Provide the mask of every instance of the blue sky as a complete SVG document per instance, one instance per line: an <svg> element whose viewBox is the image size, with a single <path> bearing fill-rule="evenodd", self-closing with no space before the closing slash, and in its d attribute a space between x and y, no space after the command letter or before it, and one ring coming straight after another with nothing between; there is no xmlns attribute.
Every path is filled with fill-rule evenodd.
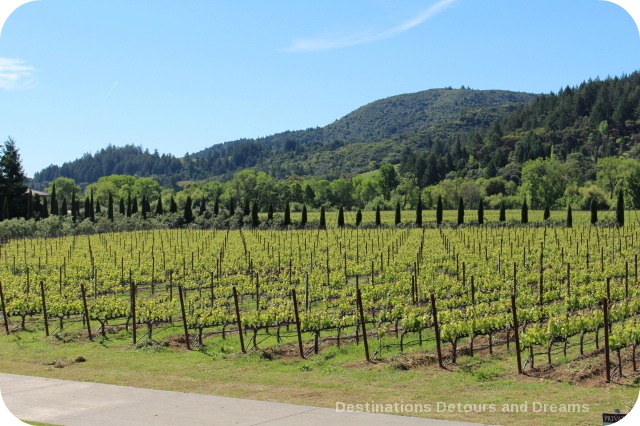
<svg viewBox="0 0 640 426"><path fill-rule="evenodd" d="M388 96L447 86L512 90L545 93L592 78L619 75L640 69L640 34L631 17L617 5L597 0L547 0L525 1L501 0L325 0L321 2L246 0L238 1L96 0L43 0L23 5L10 16L0 35L0 138L13 137L20 150L28 176L52 163L60 164L109 145L133 144L180 156L225 141L329 124L360 106Z"/></svg>

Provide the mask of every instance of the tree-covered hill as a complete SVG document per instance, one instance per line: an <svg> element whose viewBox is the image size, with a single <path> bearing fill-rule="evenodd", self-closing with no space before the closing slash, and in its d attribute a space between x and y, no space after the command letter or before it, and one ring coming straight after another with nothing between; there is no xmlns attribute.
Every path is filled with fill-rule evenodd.
<svg viewBox="0 0 640 426"><path fill-rule="evenodd" d="M411 94L395 96L373 102L326 126L297 131L288 131L257 139L244 139L211 146L205 150L180 159L172 156L149 152L133 146L119 148L111 146L60 166L52 165L34 175L34 183L43 183L61 176L70 177L81 183L95 182L99 177L114 174L125 174L156 177L163 185L187 179L228 178L238 170L253 167L266 171L279 178L293 174L326 178L355 174L370 170L383 162L399 162L402 150L408 144L415 148L431 147L434 142L445 143L456 135L488 127L494 122L521 107L535 98L532 94L503 91L484 91L465 89L434 89Z"/></svg>

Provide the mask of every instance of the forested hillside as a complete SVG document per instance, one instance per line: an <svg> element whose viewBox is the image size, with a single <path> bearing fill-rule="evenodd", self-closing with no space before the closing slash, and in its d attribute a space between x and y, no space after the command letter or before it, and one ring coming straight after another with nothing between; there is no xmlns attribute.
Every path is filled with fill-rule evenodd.
<svg viewBox="0 0 640 426"><path fill-rule="evenodd" d="M435 140L445 146L453 136L490 126L495 120L505 116L535 98L532 94L503 91L480 91L465 89L437 89L388 98L371 103L324 127L297 131L289 131L258 139L246 139L219 144L181 159L168 155L152 154L135 146L110 147L59 166L53 165L35 174L34 183L43 183L61 176L68 177L82 183L95 182L99 177L114 174L125 174L154 177L163 184L174 183L181 180L195 180L215 177L230 178L235 171L251 167L263 170L280 179L293 174L332 179L344 175L349 176L374 169L376 165L387 162L398 163L403 147L410 143L415 147L431 147Z"/></svg>

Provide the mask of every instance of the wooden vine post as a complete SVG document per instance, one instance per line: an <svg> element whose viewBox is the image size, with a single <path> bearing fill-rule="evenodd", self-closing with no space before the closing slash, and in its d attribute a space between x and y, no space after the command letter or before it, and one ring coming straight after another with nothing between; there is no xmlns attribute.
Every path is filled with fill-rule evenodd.
<svg viewBox="0 0 640 426"><path fill-rule="evenodd" d="M181 310L182 318L182 319L186 345L188 350L191 350L190 340L189 338L187 321L185 309L184 297L183 293L184 293L182 284L178 287Z"/></svg>
<svg viewBox="0 0 640 426"><path fill-rule="evenodd" d="M371 361L370 357L367 337L365 320L362 300L361 291L359 288L356 290L357 301L362 329L363 343L364 343L366 360L369 362Z"/></svg>
<svg viewBox="0 0 640 426"><path fill-rule="evenodd" d="M236 314L236 318L239 335L240 341L241 349L243 353L246 353L244 342L240 312L238 299L237 290L235 286L233 286L233 294Z"/></svg>
<svg viewBox="0 0 640 426"><path fill-rule="evenodd" d="M45 328L45 333L48 338L49 335L48 316L47 311L45 294L44 285L43 281L40 281L41 299L42 297L43 312Z"/></svg>
<svg viewBox="0 0 640 426"><path fill-rule="evenodd" d="M2 284L1 280L0 283L0 307L2 311L1 313L2 313L5 331L8 336L9 333L9 326L8 317L6 313L5 301L4 296Z"/></svg>
<svg viewBox="0 0 640 426"><path fill-rule="evenodd" d="M431 302L432 313L436 342L438 359L438 363L440 368L444 368L441 349L441 344L440 329L438 321L435 296L432 292L430 296Z"/></svg>
<svg viewBox="0 0 640 426"><path fill-rule="evenodd" d="M132 332L133 344L135 345L137 342L136 318L136 288L135 284L131 278L131 270L130 273L130 301L131 305L132 325Z"/></svg>
<svg viewBox="0 0 640 426"><path fill-rule="evenodd" d="M519 330L519 326L517 316L516 300L516 296L513 292L511 295L511 303L514 326L514 334L516 349L516 353L518 369L518 373L522 375L522 365L520 349Z"/></svg>
<svg viewBox="0 0 640 426"><path fill-rule="evenodd" d="M88 335L90 341L94 341L93 340L90 324L90 319L86 298L86 289L84 285L85 284L81 284L81 291L83 303L84 315L86 323Z"/></svg>
<svg viewBox="0 0 640 426"><path fill-rule="evenodd" d="M303 349L303 345L301 331L301 325L300 320L297 300L296 293L295 289L292 289L292 297L293 301L296 326L298 341L299 351L301 358L305 358Z"/></svg>
<svg viewBox="0 0 640 426"><path fill-rule="evenodd" d="M605 356L606 382L610 384L611 378L610 364L609 343L609 320L608 303L608 299L604 298L602 301L603 310L604 318L604 334Z"/></svg>

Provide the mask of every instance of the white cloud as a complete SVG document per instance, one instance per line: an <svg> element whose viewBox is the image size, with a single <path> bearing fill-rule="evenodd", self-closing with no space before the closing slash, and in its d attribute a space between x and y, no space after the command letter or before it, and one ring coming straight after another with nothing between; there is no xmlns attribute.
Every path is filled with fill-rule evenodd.
<svg viewBox="0 0 640 426"><path fill-rule="evenodd" d="M8 58L0 57L0 89L8 91L10 90L30 88L34 86L34 82L31 77L35 73L36 69L21 60Z"/></svg>
<svg viewBox="0 0 640 426"><path fill-rule="evenodd" d="M295 39L284 51L293 53L325 50L348 47L388 39L396 36L422 24L454 4L458 0L440 0L435 4L424 10L414 17L388 30L372 33L364 33L335 36L322 37L299 39Z"/></svg>

